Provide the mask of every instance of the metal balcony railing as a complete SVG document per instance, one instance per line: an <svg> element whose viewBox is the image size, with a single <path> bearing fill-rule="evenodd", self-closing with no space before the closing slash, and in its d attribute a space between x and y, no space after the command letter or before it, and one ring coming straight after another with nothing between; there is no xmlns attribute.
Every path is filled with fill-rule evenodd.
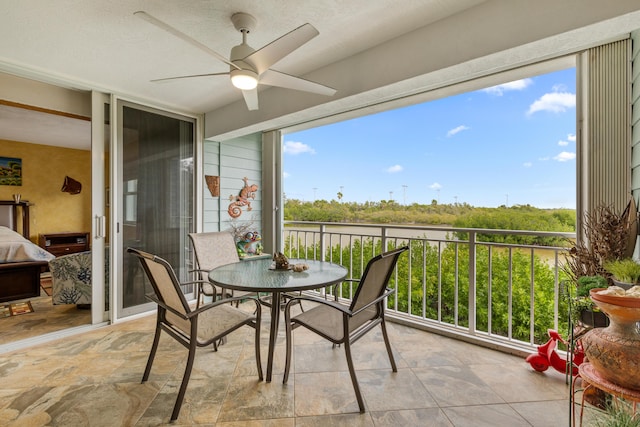
<svg viewBox="0 0 640 427"><path fill-rule="evenodd" d="M439 333L516 354L527 354L547 339L547 329L553 329L567 333L567 302L560 285L566 275L563 270L564 257L567 252L567 243L575 238L575 233L473 229L425 226L354 224L286 221L284 231L285 254L290 258L325 260L343 265L349 269L349 278L359 278L369 259L384 250L406 245L410 247L409 256L402 255L390 284L396 291L388 301L388 316L390 320ZM341 300L349 300L355 290L354 284L345 284L335 290Z"/></svg>

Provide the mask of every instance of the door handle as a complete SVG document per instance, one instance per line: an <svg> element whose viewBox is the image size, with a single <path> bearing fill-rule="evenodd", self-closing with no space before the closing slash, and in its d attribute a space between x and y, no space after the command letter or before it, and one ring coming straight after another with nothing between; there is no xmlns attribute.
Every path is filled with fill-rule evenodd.
<svg viewBox="0 0 640 427"><path fill-rule="evenodd" d="M95 232L94 234L96 239L101 238L105 238L106 236L106 217L104 216L100 216L96 215L95 220Z"/></svg>

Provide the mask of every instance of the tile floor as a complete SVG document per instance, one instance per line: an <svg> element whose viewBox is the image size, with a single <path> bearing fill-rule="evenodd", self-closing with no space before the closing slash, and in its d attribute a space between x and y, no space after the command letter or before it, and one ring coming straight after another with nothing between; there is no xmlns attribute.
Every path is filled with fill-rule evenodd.
<svg viewBox="0 0 640 427"><path fill-rule="evenodd" d="M281 384L284 365L284 332L279 333L274 366L274 377L272 383L258 382L253 353L252 329L245 327L231 334L227 342L215 353L209 348L199 350L180 416L173 425L234 426L507 426L565 426L569 424L569 391L564 375L554 371L535 373L523 359L389 322L390 337L398 366L397 374L391 371L379 330L370 333L354 345L354 361L367 409L366 413L359 414L342 347L336 348L302 328L294 331L294 362L288 385ZM163 334L149 382L140 382L152 340L155 316L146 317L105 327L49 343L0 355L0 426L156 426L168 423L186 360L186 350ZM266 361L268 313L265 309L262 342L263 365Z"/></svg>
<svg viewBox="0 0 640 427"><path fill-rule="evenodd" d="M82 309L73 304L63 305L53 305L51 297L43 291L40 297L29 298L11 302L23 302L30 301L34 310L32 313L24 314L0 319L0 346L22 340L70 328L91 324L91 309Z"/></svg>

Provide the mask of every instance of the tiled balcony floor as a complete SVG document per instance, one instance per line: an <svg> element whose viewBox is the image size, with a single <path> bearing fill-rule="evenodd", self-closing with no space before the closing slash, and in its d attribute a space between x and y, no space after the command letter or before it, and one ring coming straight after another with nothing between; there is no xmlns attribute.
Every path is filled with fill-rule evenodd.
<svg viewBox="0 0 640 427"><path fill-rule="evenodd" d="M391 371L379 330L369 334L354 345L354 361L367 409L366 413L360 415L349 377L343 348L332 348L331 344L301 328L294 331L294 362L288 385L281 384L284 365L284 332L279 333L272 383L258 382L253 354L252 329L245 327L231 334L227 343L214 353L211 348L200 349L179 419L172 425L266 426L567 426L569 417L568 389L564 375L551 370L541 374L533 371L523 359L388 322L391 341L398 366L397 374ZM0 355L0 426L154 426L168 423L183 372L188 351L163 334L149 382L140 382L152 340L155 316L148 316L34 347ZM263 366L267 360L268 312L263 310L262 348Z"/></svg>

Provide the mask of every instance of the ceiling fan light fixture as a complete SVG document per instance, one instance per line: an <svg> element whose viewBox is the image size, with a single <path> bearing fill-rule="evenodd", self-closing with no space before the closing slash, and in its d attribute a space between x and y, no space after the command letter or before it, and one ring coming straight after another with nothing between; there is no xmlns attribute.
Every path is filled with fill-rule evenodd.
<svg viewBox="0 0 640 427"><path fill-rule="evenodd" d="M243 69L241 70L233 70L230 72L232 84L237 88L243 90L251 90L256 88L258 84L258 74L250 70Z"/></svg>

